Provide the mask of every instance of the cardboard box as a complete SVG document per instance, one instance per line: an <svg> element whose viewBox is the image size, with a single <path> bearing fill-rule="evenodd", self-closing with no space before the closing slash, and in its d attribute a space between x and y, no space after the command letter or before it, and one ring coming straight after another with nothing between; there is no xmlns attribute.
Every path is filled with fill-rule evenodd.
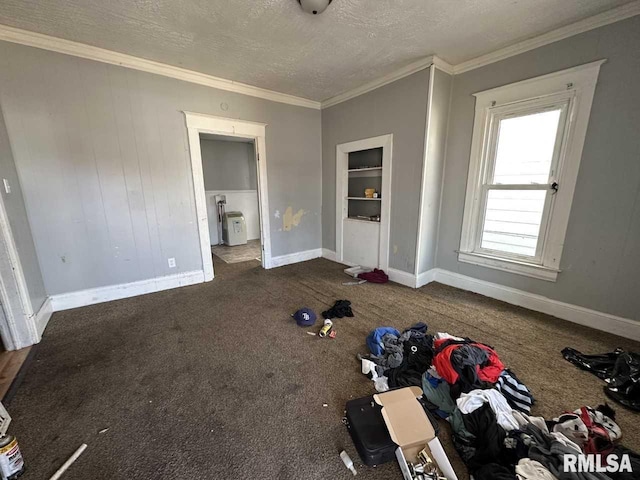
<svg viewBox="0 0 640 480"><path fill-rule="evenodd" d="M348 275L357 278L360 273L365 273L370 272L373 270L370 268L364 267L357 265L352 267L344 269L344 272Z"/></svg>
<svg viewBox="0 0 640 480"><path fill-rule="evenodd" d="M421 397L423 393L420 387L412 386L374 395L374 399L382 408L382 415L391 437L398 447L396 451L396 456L405 480L413 480L409 470L408 463L418 463L417 455L422 450L426 448L444 476L449 480L457 480L457 477L429 419L417 399Z"/></svg>

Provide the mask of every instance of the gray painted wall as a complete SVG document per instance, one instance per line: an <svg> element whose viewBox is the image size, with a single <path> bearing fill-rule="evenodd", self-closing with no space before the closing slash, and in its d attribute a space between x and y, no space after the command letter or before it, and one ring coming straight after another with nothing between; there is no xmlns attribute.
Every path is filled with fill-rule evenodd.
<svg viewBox="0 0 640 480"><path fill-rule="evenodd" d="M454 77L454 85L448 137L444 189L438 249L437 266L454 272L512 287L576 305L633 319L640 319L639 272L640 268L640 89L637 82L640 77L640 15L627 20L593 30ZM609 59L602 67L596 90L561 263L561 271L556 284L458 262L455 250L459 247L474 114L474 99L472 93L597 60L604 58Z"/></svg>
<svg viewBox="0 0 640 480"><path fill-rule="evenodd" d="M435 267L436 263L436 250L438 235L438 227L442 189L449 108L453 77L432 66L435 70L433 80L433 92L429 108L430 114L430 125L427 133L426 148L426 174L423 186L424 190L421 221L422 227L418 266L418 274L423 273Z"/></svg>
<svg viewBox="0 0 640 480"><path fill-rule="evenodd" d="M209 191L232 190L257 190L257 167L253 143L245 143L229 141L201 139L201 154L202 158L205 189Z"/></svg>
<svg viewBox="0 0 640 480"><path fill-rule="evenodd" d="M336 145L390 133L394 135L393 144L389 267L414 274L421 184L429 74L426 69L412 75L332 107L322 110L322 244L324 248L335 250L335 223Z"/></svg>
<svg viewBox="0 0 640 480"><path fill-rule="evenodd" d="M267 101L146 73L0 41L0 100L3 110L48 295L123 283L202 269L187 137L183 110L266 123L269 205L272 215L289 207L306 211L299 225L285 232L279 219L271 217L272 256L277 256L321 247L321 111ZM168 257L176 258L177 268L168 269Z"/></svg>
<svg viewBox="0 0 640 480"><path fill-rule="evenodd" d="M7 179L11 188L10 195L5 192L4 186L0 186L3 201L22 267L32 306L35 313L42 305L46 297L45 288L27 215L22 190L18 176L1 107L0 109L0 181Z"/></svg>

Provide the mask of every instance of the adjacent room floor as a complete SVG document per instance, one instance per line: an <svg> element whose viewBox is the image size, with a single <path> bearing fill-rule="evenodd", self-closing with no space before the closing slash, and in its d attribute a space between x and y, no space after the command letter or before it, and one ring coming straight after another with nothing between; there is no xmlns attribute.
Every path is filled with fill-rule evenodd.
<svg viewBox="0 0 640 480"><path fill-rule="evenodd" d="M360 478L377 479L401 478L395 462L375 468L362 467L342 420L346 400L373 393L373 384L362 374L355 354L366 351L365 336L375 326L392 325L401 329L423 320L431 331L447 331L493 345L502 358L534 392L538 401L533 413L550 417L585 404L596 405L605 400L600 380L563 360L559 350L569 345L585 352L604 352L619 347L640 351L640 344L436 283L414 290L394 284L346 286L340 284L347 279L340 264L321 259L266 271L255 261L229 265L218 261L214 282L54 314L23 382L9 408L14 420L12 431L19 439L28 470L25 479L47 479L83 441L89 447L65 475L64 479L122 479L203 478L352 479L337 455L344 447L356 462ZM337 339L321 339L296 326L289 314L305 305L319 312L343 297L352 301L356 318L336 320ZM640 425L637 414L616 407L626 446L640 450ZM441 439L461 479L468 477L451 443L448 426L441 422Z"/></svg>
<svg viewBox="0 0 640 480"><path fill-rule="evenodd" d="M259 239L250 240L244 245L229 246L227 245L215 245L211 247L212 253L226 263L239 263L254 260L260 261L261 257L261 244Z"/></svg>

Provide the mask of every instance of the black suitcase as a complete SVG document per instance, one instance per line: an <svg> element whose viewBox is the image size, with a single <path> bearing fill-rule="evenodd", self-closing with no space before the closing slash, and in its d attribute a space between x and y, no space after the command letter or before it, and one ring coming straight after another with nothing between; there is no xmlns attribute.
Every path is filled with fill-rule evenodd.
<svg viewBox="0 0 640 480"><path fill-rule="evenodd" d="M380 465L394 460L397 446L392 440L389 434L381 412L381 407L376 403L372 395L348 401L346 405L346 417L345 422L357 451L363 463L368 466ZM438 431L438 423L426 406L424 402L420 400L437 435Z"/></svg>

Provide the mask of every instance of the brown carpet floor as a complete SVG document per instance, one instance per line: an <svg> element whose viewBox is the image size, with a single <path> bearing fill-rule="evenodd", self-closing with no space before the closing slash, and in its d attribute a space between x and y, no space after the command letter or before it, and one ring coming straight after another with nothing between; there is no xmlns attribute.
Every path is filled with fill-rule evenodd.
<svg viewBox="0 0 640 480"><path fill-rule="evenodd" d="M361 465L342 420L346 400L373 393L373 384L359 372L356 353L366 351L365 336L375 326L392 325L402 329L423 320L432 331L448 331L494 345L503 360L534 392L538 400L533 413L550 417L585 404L596 405L605 400L601 381L561 359L560 349L569 345L585 352L606 352L618 347L640 351L640 344L436 283L415 291L395 284L343 286L342 265L321 259L267 271L261 269L257 261L230 265L218 261L214 282L54 314L29 370L9 409L13 417L11 431L18 437L28 469L25 479L47 479L83 441L90 446L63 479L350 479L337 454L344 447L354 460L361 479L401 478L395 462L371 469ZM289 314L304 305L320 312L342 297L352 300L356 317L336 321L337 339L312 337L290 319ZM626 446L640 450L639 415L616 407ZM442 422L442 442L461 478L468 477L450 441L449 428Z"/></svg>

